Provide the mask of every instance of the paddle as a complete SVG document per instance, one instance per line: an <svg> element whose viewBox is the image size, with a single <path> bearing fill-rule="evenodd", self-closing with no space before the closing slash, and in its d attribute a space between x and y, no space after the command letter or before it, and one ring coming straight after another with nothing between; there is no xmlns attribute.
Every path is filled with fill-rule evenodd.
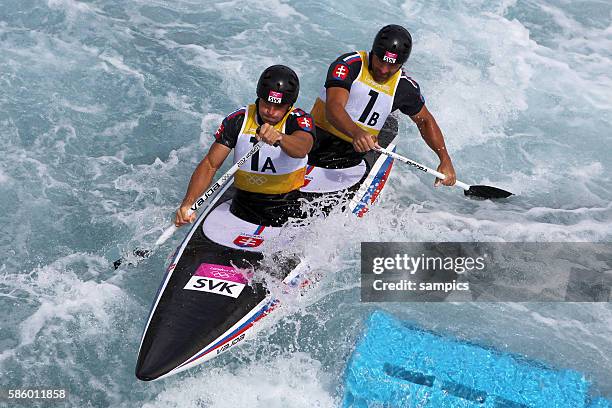
<svg viewBox="0 0 612 408"><path fill-rule="evenodd" d="M506 198L514 194L499 188L483 185L473 185L471 186L458 180L454 184L464 189L464 194L467 196L484 199L495 199ZM383 148L375 149L379 152L388 156L417 168L418 169L427 173L431 173L440 179L444 179L445 175L435 170L429 168L403 156Z"/></svg>
<svg viewBox="0 0 612 408"><path fill-rule="evenodd" d="M211 186L207 189L203 195L198 198L188 212L189 215L198 210L203 204L229 181L240 167L254 154L259 151L266 142L260 141L254 145L252 149L239 160L222 176ZM148 258L154 250L168 240L178 228L172 223L160 236L153 245L152 249L136 249L131 252L138 258ZM121 264L127 259L123 257L113 262L114 270L118 269Z"/></svg>

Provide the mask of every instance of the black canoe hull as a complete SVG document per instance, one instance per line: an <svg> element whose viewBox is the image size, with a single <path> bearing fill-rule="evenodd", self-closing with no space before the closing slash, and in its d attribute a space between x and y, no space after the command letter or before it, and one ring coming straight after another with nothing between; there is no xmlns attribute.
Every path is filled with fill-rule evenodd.
<svg viewBox="0 0 612 408"><path fill-rule="evenodd" d="M234 276L234 282L222 277L233 273L226 268L256 269L262 258L262 253L231 248L213 242L203 232L202 224L213 209L232 198L234 193L233 187L227 186L200 215L181 244L177 249L156 296L142 338L136 368L136 377L144 381L155 380L187 369L215 357L243 341L257 322L270 313L278 304L261 282L238 283L241 278ZM392 159L372 151L367 154L365 159L368 170L359 184L350 189L353 197L349 205L349 210L361 217L376 199L388 177L393 163ZM397 131L397 121L391 117L378 140L382 146L393 149ZM300 285L300 272L292 266L283 265L273 274L284 279L288 285ZM207 291L185 289L202 287ZM239 294L231 292L241 287ZM214 276L223 275L219 279L212 277L211 270Z"/></svg>

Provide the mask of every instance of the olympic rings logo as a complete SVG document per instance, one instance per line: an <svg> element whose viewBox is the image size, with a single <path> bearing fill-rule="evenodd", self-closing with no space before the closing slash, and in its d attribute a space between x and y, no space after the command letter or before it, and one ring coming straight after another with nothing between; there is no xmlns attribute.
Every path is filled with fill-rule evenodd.
<svg viewBox="0 0 612 408"><path fill-rule="evenodd" d="M253 185L257 185L260 186L266 183L266 179L265 177L254 174L248 174L247 177L248 182Z"/></svg>

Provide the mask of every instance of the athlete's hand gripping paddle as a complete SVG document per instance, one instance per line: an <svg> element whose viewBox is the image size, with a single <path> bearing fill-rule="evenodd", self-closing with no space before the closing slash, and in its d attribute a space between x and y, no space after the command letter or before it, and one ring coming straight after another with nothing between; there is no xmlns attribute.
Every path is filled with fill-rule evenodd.
<svg viewBox="0 0 612 408"><path fill-rule="evenodd" d="M223 175L200 196L194 203L188 212L188 216L196 211L227 183L230 181L238 169L254 154L266 143L261 141L254 145L252 149L239 160ZM135 249L132 253L138 258L148 258L156 248L163 244L171 237L178 228L173 223L168 227L167 227L153 245L152 249ZM118 269L121 264L127 259L123 257L113 262L114 269Z"/></svg>
<svg viewBox="0 0 612 408"><path fill-rule="evenodd" d="M506 198L514 194L499 188L483 185L473 185L471 186L458 180L454 184L464 189L464 194L467 196L485 199L493 199ZM376 148L375 150L381 153L412 166L420 170L433 175L440 179L444 179L446 176L439 172L416 162L403 156L383 148Z"/></svg>

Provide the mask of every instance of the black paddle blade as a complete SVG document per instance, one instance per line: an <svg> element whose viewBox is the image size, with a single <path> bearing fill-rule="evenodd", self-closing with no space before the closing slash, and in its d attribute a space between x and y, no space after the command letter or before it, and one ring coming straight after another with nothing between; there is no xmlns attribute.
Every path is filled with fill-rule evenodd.
<svg viewBox="0 0 612 408"><path fill-rule="evenodd" d="M135 257L144 259L149 257L151 255L151 251L150 250L142 249L137 249L133 251L133 253ZM113 265L115 270L119 268L123 262L127 260L126 258L121 258L113 262ZM130 262L130 264L136 264L131 262Z"/></svg>
<svg viewBox="0 0 612 408"><path fill-rule="evenodd" d="M123 258L119 258L121 259L118 259L113 262L114 270L117 270L121 265L123 261Z"/></svg>
<svg viewBox="0 0 612 408"><path fill-rule="evenodd" d="M467 196L480 198L485 199L497 199L506 198L514 194L499 188L483 185L472 185L468 190L464 190L464 194Z"/></svg>

